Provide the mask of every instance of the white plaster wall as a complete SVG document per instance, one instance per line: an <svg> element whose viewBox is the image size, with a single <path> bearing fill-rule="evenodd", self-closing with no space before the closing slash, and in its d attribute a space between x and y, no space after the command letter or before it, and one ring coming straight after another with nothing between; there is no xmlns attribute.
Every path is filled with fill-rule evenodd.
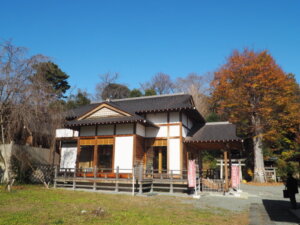
<svg viewBox="0 0 300 225"><path fill-rule="evenodd" d="M146 115L146 118L152 122L156 124L166 124L167 122L167 113L150 113Z"/></svg>
<svg viewBox="0 0 300 225"><path fill-rule="evenodd" d="M187 128L183 127L182 128L182 137L186 137L188 132Z"/></svg>
<svg viewBox="0 0 300 225"><path fill-rule="evenodd" d="M173 137L178 136L180 136L180 126L178 125L172 125L174 126L169 126L169 136Z"/></svg>
<svg viewBox="0 0 300 225"><path fill-rule="evenodd" d="M132 169L133 161L133 137L131 136L129 137L116 137L115 140L115 149L114 164L115 170L119 165L120 173L132 173L132 171L125 169Z"/></svg>
<svg viewBox="0 0 300 225"><path fill-rule="evenodd" d="M157 132L157 137L167 137L168 133L167 132L167 126L161 126L159 129L158 134Z"/></svg>
<svg viewBox="0 0 300 225"><path fill-rule="evenodd" d="M118 124L116 127L116 134L133 134L133 124Z"/></svg>
<svg viewBox="0 0 300 225"><path fill-rule="evenodd" d="M145 132L146 130L146 137L156 137L158 133L159 129L158 128L150 127L146 127Z"/></svg>
<svg viewBox="0 0 300 225"><path fill-rule="evenodd" d="M60 168L75 168L76 164L77 152L77 148L76 144L63 144L62 147L61 151L61 155Z"/></svg>
<svg viewBox="0 0 300 225"><path fill-rule="evenodd" d="M172 170L177 170L172 172L174 173L172 174L178 174L180 173L179 169L180 171L180 139L170 139L168 140L168 144L169 162L169 169Z"/></svg>
<svg viewBox="0 0 300 225"><path fill-rule="evenodd" d="M77 131L70 129L56 129L56 137L78 137L78 131Z"/></svg>
<svg viewBox="0 0 300 225"><path fill-rule="evenodd" d="M171 112L169 115L169 122L172 123L179 123L180 121L179 112Z"/></svg>
<svg viewBox="0 0 300 225"><path fill-rule="evenodd" d="M97 135L113 135L114 133L114 125L98 125L97 131Z"/></svg>
<svg viewBox="0 0 300 225"><path fill-rule="evenodd" d="M186 126L187 126L188 120L187 115L184 113L182 113L182 123Z"/></svg>
<svg viewBox="0 0 300 225"><path fill-rule="evenodd" d="M145 126L141 125L142 124L137 123L136 129L136 133L141 136L145 137L146 133Z"/></svg>
<svg viewBox="0 0 300 225"><path fill-rule="evenodd" d="M80 128L80 136L95 136L96 128L95 126L84 126Z"/></svg>
<svg viewBox="0 0 300 225"><path fill-rule="evenodd" d="M162 126L158 128L148 127L146 127L146 137L167 137L167 126Z"/></svg>

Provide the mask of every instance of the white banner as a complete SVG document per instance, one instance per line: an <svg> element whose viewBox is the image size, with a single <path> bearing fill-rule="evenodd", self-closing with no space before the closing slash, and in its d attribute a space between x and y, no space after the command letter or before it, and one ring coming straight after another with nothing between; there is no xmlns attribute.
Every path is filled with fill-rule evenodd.
<svg viewBox="0 0 300 225"><path fill-rule="evenodd" d="M195 160L189 160L188 165L188 187L196 187L196 167Z"/></svg>

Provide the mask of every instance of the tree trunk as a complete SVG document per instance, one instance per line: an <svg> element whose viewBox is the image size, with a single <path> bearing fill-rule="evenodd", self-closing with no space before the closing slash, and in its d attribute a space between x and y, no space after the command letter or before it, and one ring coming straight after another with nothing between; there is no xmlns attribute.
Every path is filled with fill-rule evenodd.
<svg viewBox="0 0 300 225"><path fill-rule="evenodd" d="M12 188L14 181L13 177L12 179L11 168L11 160L13 143L12 142L9 144L3 144L0 146L1 156L2 161L4 168L3 167L4 171L3 176L1 180L1 183L5 183L5 189L10 192Z"/></svg>
<svg viewBox="0 0 300 225"><path fill-rule="evenodd" d="M262 130L260 124L260 119L254 115L252 117L252 123L254 127L254 134L255 136L251 139L253 139L254 151L254 181L257 182L262 183L266 182L265 173L264 162L262 148Z"/></svg>
<svg viewBox="0 0 300 225"><path fill-rule="evenodd" d="M11 166L10 162L11 158L12 145L10 144L11 145L6 144L2 144L0 148L1 154L2 158L1 156L3 167L2 169L4 170L3 176L1 182L5 183L9 183L11 179L10 178L11 173L10 168L11 170Z"/></svg>

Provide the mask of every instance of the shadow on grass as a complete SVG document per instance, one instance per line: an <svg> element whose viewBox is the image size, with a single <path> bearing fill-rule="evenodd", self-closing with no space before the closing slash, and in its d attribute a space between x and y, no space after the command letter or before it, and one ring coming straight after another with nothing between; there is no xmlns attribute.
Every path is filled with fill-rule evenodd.
<svg viewBox="0 0 300 225"><path fill-rule="evenodd" d="M278 222L285 222L296 223L300 223L300 220L296 219L298 218L292 214L289 210L291 209L291 205L289 201L287 200L271 200L263 199L262 201L266 211L271 221Z"/></svg>

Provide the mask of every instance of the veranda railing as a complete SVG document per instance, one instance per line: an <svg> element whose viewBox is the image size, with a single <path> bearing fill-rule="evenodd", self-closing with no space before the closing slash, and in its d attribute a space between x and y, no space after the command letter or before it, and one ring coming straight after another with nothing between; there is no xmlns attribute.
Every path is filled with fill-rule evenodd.
<svg viewBox="0 0 300 225"><path fill-rule="evenodd" d="M107 189L113 189L116 191L131 189L133 193L137 192L141 193L145 192L162 191L167 191L171 193L180 191L184 192L188 191L188 170L168 170L146 169L142 166L136 166L131 169L109 168L62 168L56 167L55 170L54 187L60 186L67 187L73 187L73 189L82 187L91 188L95 190L106 188ZM197 191L224 191L224 180L212 180L202 179L198 170L196 171L196 185ZM103 187L105 183L112 183Z"/></svg>

